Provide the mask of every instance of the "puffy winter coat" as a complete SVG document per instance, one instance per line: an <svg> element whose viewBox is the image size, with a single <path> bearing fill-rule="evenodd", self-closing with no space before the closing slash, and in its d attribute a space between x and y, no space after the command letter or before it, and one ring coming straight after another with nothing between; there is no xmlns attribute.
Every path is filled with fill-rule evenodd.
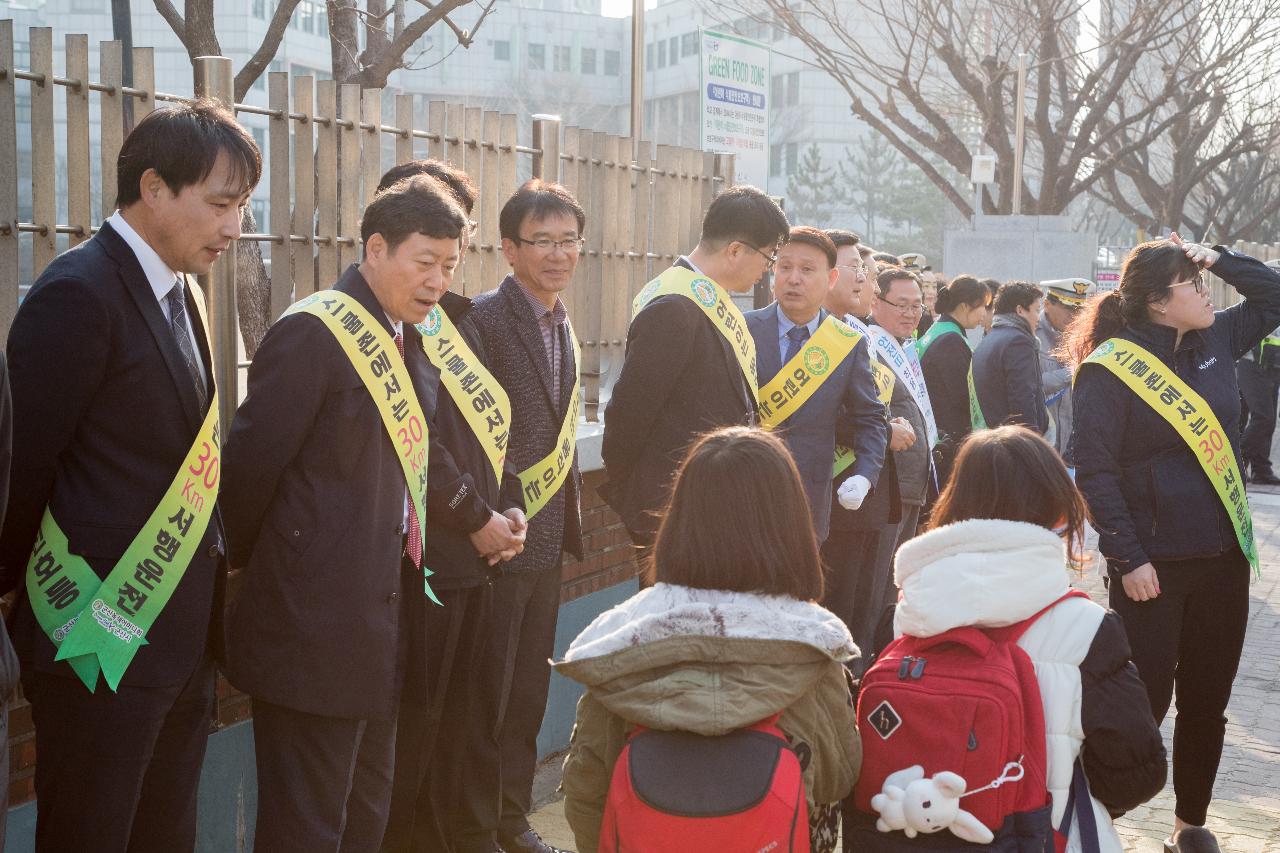
<svg viewBox="0 0 1280 853"><path fill-rule="evenodd" d="M1198 461L1198 456L1162 416L1104 367L1088 364L1078 370L1073 392L1074 421L1072 443L1078 482L1100 535L1099 546L1113 574L1124 574L1153 560L1193 559L1219 555L1238 545L1234 528L1215 490ZM1216 313L1212 327L1185 334L1175 354L1175 329L1147 322L1132 325L1118 335L1147 349L1211 406L1239 460L1240 408L1235 362L1280 323L1280 274L1257 260L1217 247L1221 254L1212 271L1245 296L1244 302Z"/></svg>
<svg viewBox="0 0 1280 853"><path fill-rule="evenodd" d="M1123 625L1118 615L1086 599L1072 598L1053 606L1018 641L1035 665L1045 714L1047 741L1047 784L1053 798L1053 826L1062 825L1076 758L1081 756L1093 797L1102 853L1121 853L1124 849L1110 819L1154 797L1165 785L1167 765L1164 745L1130 654ZM1069 592L1064 543L1055 533L1032 524L997 520L973 520L945 526L908 541L897 551L895 575L902 594L895 616L896 633L928 638L962 626L1003 628L1033 616ZM1079 834L1073 826L1068 851L1079 851Z"/></svg>
<svg viewBox="0 0 1280 853"><path fill-rule="evenodd" d="M849 794L857 777L862 755L843 663L859 653L841 619L818 605L785 597L696 589L660 583L599 616L573 641L556 671L585 685L562 775L566 818L573 830L580 853L593 853L598 848L600 827L612 772L629 730L636 725L716 737L746 727L781 711L779 725L800 755L809 807L837 802Z"/></svg>

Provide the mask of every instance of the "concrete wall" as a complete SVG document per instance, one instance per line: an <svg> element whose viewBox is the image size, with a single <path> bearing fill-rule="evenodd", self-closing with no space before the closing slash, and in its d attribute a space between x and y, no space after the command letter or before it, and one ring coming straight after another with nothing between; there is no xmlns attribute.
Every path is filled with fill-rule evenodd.
<svg viewBox="0 0 1280 853"><path fill-rule="evenodd" d="M1073 231L1069 216L979 216L976 221L976 228L948 230L945 235L944 271L949 276L965 273L1002 280L1020 279L1037 283L1045 280L1075 277L1092 278L1097 248L1097 235Z"/></svg>

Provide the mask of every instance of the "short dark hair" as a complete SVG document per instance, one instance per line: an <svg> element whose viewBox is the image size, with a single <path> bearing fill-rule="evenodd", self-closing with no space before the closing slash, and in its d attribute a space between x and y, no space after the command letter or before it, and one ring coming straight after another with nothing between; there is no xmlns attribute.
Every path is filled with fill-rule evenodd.
<svg viewBox="0 0 1280 853"><path fill-rule="evenodd" d="M500 238L516 241L520 238L520 228L527 220L540 221L550 216L568 213L576 219L579 237L584 234L586 218L584 210L569 190L562 185L534 178L524 183L504 204L499 217Z"/></svg>
<svg viewBox="0 0 1280 853"><path fill-rule="evenodd" d="M834 268L836 264L836 246L829 236L819 229L809 226L797 226L790 229L786 243L799 243L808 245L818 249L827 257L829 268Z"/></svg>
<svg viewBox="0 0 1280 853"><path fill-rule="evenodd" d="M403 242L415 233L436 239L459 239L467 224L466 215L445 184L427 174L420 174L399 181L377 194L365 209L361 224L362 243L366 246L373 234L381 234L392 252Z"/></svg>
<svg viewBox="0 0 1280 853"><path fill-rule="evenodd" d="M1082 554L1088 509L1059 454L1041 436L1022 426L1007 425L991 429L972 432L961 445L948 482L932 512L929 529L971 519L993 519L1025 522L1051 530L1065 529L1072 559L1078 562Z"/></svg>
<svg viewBox="0 0 1280 853"><path fill-rule="evenodd" d="M837 249L846 246L858 246L861 253L861 238L856 234L850 231L841 229L829 229L824 233L830 238Z"/></svg>
<svg viewBox="0 0 1280 853"><path fill-rule="evenodd" d="M458 203L468 215L473 211L478 195L478 189L465 172L443 161L435 159L419 159L405 162L392 167L382 176L376 191L381 192L403 179L420 174L426 174L436 179L446 186Z"/></svg>
<svg viewBox="0 0 1280 853"><path fill-rule="evenodd" d="M1043 293L1038 286L1024 281L1009 281L1000 287L996 294L994 308L996 314L1013 314L1016 308L1026 309L1039 299L1043 299Z"/></svg>
<svg viewBox="0 0 1280 853"><path fill-rule="evenodd" d="M877 284L882 294L887 294L893 282L900 280L910 280L923 290L920 279L914 272L895 266L888 266L880 271L877 276Z"/></svg>
<svg viewBox="0 0 1280 853"><path fill-rule="evenodd" d="M234 114L217 101L201 98L192 102L155 110L139 121L123 142L117 158L117 187L116 206L121 209L129 207L141 199L140 180L147 169L154 169L175 195L189 186L201 183L212 173L219 156L225 153L229 159L234 176L246 191L258 185L262 172L261 154L252 136L236 121Z"/></svg>
<svg viewBox="0 0 1280 853"><path fill-rule="evenodd" d="M745 243L757 249L786 241L790 225L785 214L775 201L760 189L746 184L729 188L714 198L703 219L700 242L717 247L736 241Z"/></svg>
<svg viewBox="0 0 1280 853"><path fill-rule="evenodd" d="M986 286L991 293L993 301L1001 286L1001 284L997 279L991 278L985 278L980 280L983 285Z"/></svg>
<svg viewBox="0 0 1280 853"><path fill-rule="evenodd" d="M790 596L802 600L819 600L823 592L822 566L806 494L796 464L784 443L773 433L751 427L729 427L701 436L690 449L679 470L667 510L659 528L648 572L656 581L698 588Z"/></svg>

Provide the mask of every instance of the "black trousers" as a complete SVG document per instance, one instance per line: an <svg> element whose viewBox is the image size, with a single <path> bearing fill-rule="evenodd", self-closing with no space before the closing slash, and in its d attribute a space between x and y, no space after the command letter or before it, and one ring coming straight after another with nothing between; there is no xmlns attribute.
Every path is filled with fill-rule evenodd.
<svg viewBox="0 0 1280 853"><path fill-rule="evenodd" d="M861 530L851 531L833 530L822 545L821 554L827 572L823 606L837 615L846 625L864 656L858 667L864 667L872 652L873 634L881 612L886 585L891 585L891 571L877 561L881 534L880 528L867 531Z"/></svg>
<svg viewBox="0 0 1280 853"><path fill-rule="evenodd" d="M395 720L354 720L314 715L255 699L252 707L259 797L254 853L377 853L383 837L391 792L395 741Z"/></svg>
<svg viewBox="0 0 1280 853"><path fill-rule="evenodd" d="M421 648L411 653L410 668L398 718L393 789L387 828L382 845L383 853L455 853L455 816L490 812L497 799L496 782L474 779L475 766L470 759L468 743L492 737L497 725L497 706L485 706L478 697L479 672L492 626L493 588L489 583L469 588L436 590L444 608L427 603L416 628L423 640Z"/></svg>
<svg viewBox="0 0 1280 853"><path fill-rule="evenodd" d="M1241 360L1237 363L1238 382L1247 415L1242 435L1241 452L1246 463L1254 474L1272 473L1271 446L1277 420L1277 406L1280 399L1280 372L1262 368L1255 361Z"/></svg>
<svg viewBox="0 0 1280 853"><path fill-rule="evenodd" d="M493 585L493 613L486 652L472 677L477 680L478 700L485 707L496 708L496 727L490 732L474 732L467 756L473 767L465 779L462 808L457 815L455 842L459 853L483 850L495 832L508 836L519 835L530 828L527 817L532 805L532 785L537 762L537 736L543 720L548 695L550 676L549 659L553 653L561 585L561 564L536 572L504 574Z"/></svg>
<svg viewBox="0 0 1280 853"><path fill-rule="evenodd" d="M1249 613L1249 564L1238 547L1215 558L1154 562L1162 592L1157 599L1138 603L1128 598L1118 577L1109 582L1110 606L1121 615L1139 674L1145 683L1154 717L1162 723L1176 692L1177 715L1174 728L1173 773L1177 816L1190 825L1204 825L1222 752L1226 720L1225 713L1241 655Z"/></svg>
<svg viewBox="0 0 1280 853"><path fill-rule="evenodd" d="M126 687L114 693L101 679L92 695L78 678L34 672L23 675L24 692L31 704L39 759L34 777L38 804L36 850L40 853L92 850L104 853L179 853L195 849L197 788L209 731L214 698L213 665L205 660L184 685L164 688Z"/></svg>

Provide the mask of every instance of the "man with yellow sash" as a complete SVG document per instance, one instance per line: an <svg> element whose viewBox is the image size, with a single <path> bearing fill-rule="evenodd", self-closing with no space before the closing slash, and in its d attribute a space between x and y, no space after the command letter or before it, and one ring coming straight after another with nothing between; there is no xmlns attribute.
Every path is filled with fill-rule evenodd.
<svg viewBox="0 0 1280 853"><path fill-rule="evenodd" d="M901 505L894 454L889 450L888 439L891 430L889 405L896 381L892 371L877 354L870 354L869 362L886 428L884 462L875 486L867 497L850 510L841 505L839 491L845 480L843 469L833 477L830 489L832 493L829 534L822 546L822 557L829 573L822 605L843 619L865 657L871 652L874 629L881 616L881 602L892 583L892 566L877 563L882 530L900 519ZM870 350L870 316L876 296L878 265L858 235L846 230L826 231L836 247L838 277L823 303L826 309L866 336ZM899 421L898 430L911 428L905 421ZM849 461L837 450L839 464Z"/></svg>
<svg viewBox="0 0 1280 853"><path fill-rule="evenodd" d="M606 411L602 453L608 480L599 493L621 517L634 543L646 550L652 543L678 466L695 436L721 427L753 423L757 386L755 344L730 294L747 294L772 268L778 248L786 240L789 225L781 209L761 190L746 185L730 188L715 198L705 215L699 245L643 288L633 303L624 364Z"/></svg>
<svg viewBox="0 0 1280 853"><path fill-rule="evenodd" d="M473 780L469 741L493 734L499 707L475 701L472 676L483 655L492 626L493 584L501 562L522 550L525 526L518 479L506 459L511 417L509 398L477 354L479 344L468 318L472 300L447 290L417 329L440 388L430 420L427 497L423 563L432 572L430 582L443 608L419 596L412 627L407 671L397 721L395 766L388 824L380 849L385 853L455 849L454 833L467 823L478 799L496 796L496 789L481 792ZM400 181L423 173L440 181L469 216L478 194L465 172L439 160L416 160L397 165L382 177L379 192ZM459 250L465 259L470 235L464 229ZM447 274L446 285L452 287L453 274Z"/></svg>
<svg viewBox="0 0 1280 853"><path fill-rule="evenodd" d="M305 297L287 310L266 335L249 371L248 395L237 415L225 451L224 513L241 582L228 615L226 674L233 684L253 697L258 791L256 850L377 850L383 837L389 804L398 702L405 673L411 615L423 597L434 598L427 566L422 563L429 425L425 412L434 410L435 383L415 324L425 321L457 260L466 216L438 181L419 175L376 195L362 219L363 261L347 269L333 288Z"/></svg>
<svg viewBox="0 0 1280 853"><path fill-rule="evenodd" d="M214 700L214 670L225 580L224 537L218 513L220 423L202 294L190 276L204 274L239 234L242 209L261 174L260 154L249 134L221 106L200 102L151 112L126 138L117 162L117 210L92 238L58 257L40 276L17 313L7 341L14 412L13 466L9 506L0 546L5 592L17 586L13 631L36 729L37 851L191 851L195 848L197 787Z"/></svg>
<svg viewBox="0 0 1280 853"><path fill-rule="evenodd" d="M765 428L778 431L793 454L808 496L815 530L820 544L827 538L831 511L833 464L837 444L853 452L853 464L841 473L846 500L856 508L866 498L879 476L885 454L887 425L869 365L868 337L825 310L822 304L838 277L835 245L825 233L807 226L792 227L775 268L773 288L775 303L744 315L756 346L760 389L759 416Z"/></svg>
<svg viewBox="0 0 1280 853"><path fill-rule="evenodd" d="M498 288L475 298L468 319L476 331L477 353L509 398L512 425L506 455L521 479L521 493L528 524L523 552L504 563L494 586L494 605L488 652L472 673L479 700L501 710L497 736L473 744L467 753L475 774L487 781L486 815L474 810L455 838L456 851L491 851L494 841L508 853L550 850L528 824L537 754L536 742L546 705L560 594L562 556L565 551L583 558L580 506L581 480L577 466L576 441L581 392L578 343L560 295L571 285L581 251L587 217L570 192L558 184L535 180L527 182L506 202L498 218L503 253L512 270Z"/></svg>

